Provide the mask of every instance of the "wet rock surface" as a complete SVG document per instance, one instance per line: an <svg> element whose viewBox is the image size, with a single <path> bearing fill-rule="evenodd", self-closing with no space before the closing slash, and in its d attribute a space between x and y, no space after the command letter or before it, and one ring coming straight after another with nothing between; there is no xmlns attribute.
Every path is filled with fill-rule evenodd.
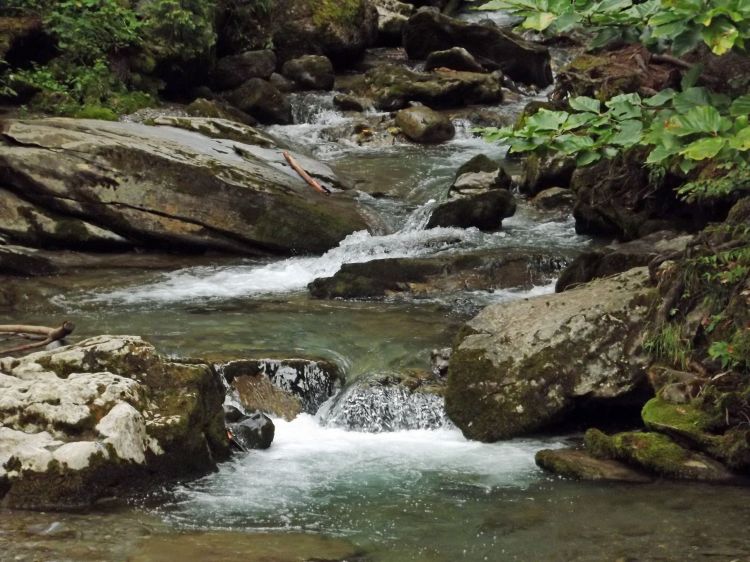
<svg viewBox="0 0 750 562"><path fill-rule="evenodd" d="M55 274L59 271L58 267L49 259L37 254L35 250L18 246L0 245L0 275L27 277L47 276Z"/></svg>
<svg viewBox="0 0 750 562"><path fill-rule="evenodd" d="M396 115L396 124L401 130L410 140L421 143L440 143L449 140L455 136L455 128L448 117L429 108L424 106L415 106L399 111Z"/></svg>
<svg viewBox="0 0 750 562"><path fill-rule="evenodd" d="M478 251L473 253L421 258L395 258L375 260L364 263L345 264L333 277L316 279L307 287L314 298L379 298L398 295L424 296L468 290L489 290L514 287L531 287L552 277L567 262L565 257L542 253Z"/></svg>
<svg viewBox="0 0 750 562"><path fill-rule="evenodd" d="M281 72L283 76L295 84L297 89L330 90L333 88L335 79L333 66L328 58L320 55L305 55L305 56L290 60L284 63Z"/></svg>
<svg viewBox="0 0 750 562"><path fill-rule="evenodd" d="M458 195L457 191L453 191L454 196L447 201L439 204L433 211L427 224L427 228L444 227L453 227L466 228L475 227L484 231L492 231L499 230L502 226L502 220L513 215L516 210L516 202L512 194L507 189L491 189L485 191L481 190L477 192Z"/></svg>
<svg viewBox="0 0 750 562"><path fill-rule="evenodd" d="M4 501L11 507L41 509L84 507L115 491L125 494L171 478L205 473L228 454L222 411L223 391L216 372L207 364L174 362L158 355L153 347L136 336L99 336L68 347L35 353L19 359L0 358L0 424L0 468L0 479L5 480Z"/></svg>
<svg viewBox="0 0 750 562"><path fill-rule="evenodd" d="M431 10L420 10L409 19L404 30L404 47L411 58L424 59L434 52L453 47L463 47L481 64L490 70L500 70L514 80L542 87L550 85L553 80L550 65L550 56L547 48L527 41L509 31L499 29L491 25L472 24L460 21Z"/></svg>
<svg viewBox="0 0 750 562"><path fill-rule="evenodd" d="M256 412L235 423L231 423L227 424L227 428L232 441L236 445L243 451L248 451L254 449L268 449L271 445L273 441L275 433L275 427L272 420L266 415L260 412Z"/></svg>
<svg viewBox="0 0 750 562"><path fill-rule="evenodd" d="M540 297L499 305L490 305L463 328L451 358L446 396L446 408L451 418L467 437L484 441L493 441L525 434L542 429L560 420L580 401L625 399L645 384L647 358L641 347L645 319L656 290L649 286L647 270L640 268L557 295Z"/></svg>
<svg viewBox="0 0 750 562"><path fill-rule="evenodd" d="M337 194L323 200L287 164L279 149L269 149L162 127L83 120L53 119L6 122L0 145L0 177L5 188L14 193L24 193L24 199L45 212L81 219L114 233L133 244L147 247L156 243L162 250L185 251L219 250L249 254L319 252L334 246L349 233L367 228L352 199ZM336 176L326 166L301 156L297 160L312 174L327 183ZM44 237L37 237L34 244L43 245Z"/></svg>
<svg viewBox="0 0 750 562"><path fill-rule="evenodd" d="M238 87L224 95L226 101L241 111L250 115L263 124L291 124L293 121L291 105L286 96L269 81L258 78L252 78L243 83Z"/></svg>
<svg viewBox="0 0 750 562"><path fill-rule="evenodd" d="M255 78L268 79L275 70L277 65L276 54L270 50L258 50L254 51L247 51L236 55L232 55L218 59L212 75L212 80L215 86L219 91L228 90L239 87L248 80Z"/></svg>
<svg viewBox="0 0 750 562"><path fill-rule="evenodd" d="M618 461L607 459L599 459L582 450L576 449L556 449L552 450L546 449L538 452L535 457L536 464L544 470L563 477L591 481L604 481L642 483L647 483L652 481L651 477Z"/></svg>

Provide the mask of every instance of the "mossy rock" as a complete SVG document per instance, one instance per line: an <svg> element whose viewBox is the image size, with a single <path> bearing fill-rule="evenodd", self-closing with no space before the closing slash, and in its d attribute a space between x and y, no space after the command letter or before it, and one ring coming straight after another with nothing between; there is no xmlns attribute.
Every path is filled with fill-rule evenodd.
<svg viewBox="0 0 750 562"><path fill-rule="evenodd" d="M736 478L724 465L704 455L682 447L667 435L649 432L625 432L609 436L596 429L589 429L585 435L585 446L587 451L597 458L620 460L660 476L673 479L727 482Z"/></svg>
<svg viewBox="0 0 750 562"><path fill-rule="evenodd" d="M548 472L567 478L591 481L610 481L644 483L652 481L651 477L618 461L597 458L579 449L556 449L539 451L535 456L535 461L538 466Z"/></svg>

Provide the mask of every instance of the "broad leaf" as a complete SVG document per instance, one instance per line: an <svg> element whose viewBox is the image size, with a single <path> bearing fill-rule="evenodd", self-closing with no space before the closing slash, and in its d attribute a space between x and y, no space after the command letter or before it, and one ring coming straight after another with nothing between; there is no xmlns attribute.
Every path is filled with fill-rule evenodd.
<svg viewBox="0 0 750 562"><path fill-rule="evenodd" d="M734 117L738 117L750 115L750 95L744 95L734 100L731 105L730 110L730 115Z"/></svg>
<svg viewBox="0 0 750 562"><path fill-rule="evenodd" d="M698 133L717 133L721 130L726 127L725 119L723 120L718 110L711 106L699 106L692 109L683 115L677 115L671 118L666 127L670 133L680 136L685 136Z"/></svg>
<svg viewBox="0 0 750 562"><path fill-rule="evenodd" d="M730 139L730 146L735 149L741 151L745 151L750 150L750 127L746 127L740 130L734 137Z"/></svg>
<svg viewBox="0 0 750 562"><path fill-rule="evenodd" d="M681 154L692 160L702 160L715 157L727 143L727 139L720 137L709 137L695 141L682 150Z"/></svg>
<svg viewBox="0 0 750 562"><path fill-rule="evenodd" d="M571 98L568 103L573 110L584 112L599 113L601 109L601 102L596 99L584 96L578 96L580 97Z"/></svg>
<svg viewBox="0 0 750 562"><path fill-rule="evenodd" d="M539 12L527 17L522 26L527 29L532 29L538 31L543 31L549 27L556 19L557 17L554 13L546 12Z"/></svg>

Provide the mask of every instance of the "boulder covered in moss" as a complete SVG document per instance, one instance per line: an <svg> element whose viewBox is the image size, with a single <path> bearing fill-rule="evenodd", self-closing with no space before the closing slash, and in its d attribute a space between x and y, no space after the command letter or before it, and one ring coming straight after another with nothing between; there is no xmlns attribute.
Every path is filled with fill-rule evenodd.
<svg viewBox="0 0 750 562"><path fill-rule="evenodd" d="M223 408L224 390L217 373L210 365L198 362L184 363L165 358L141 338L130 336L99 336L74 345L36 353L18 359L0 358L0 480L6 480L7 490L4 500L11 508L56 509L88 506L102 497L142 489L170 478L200 475L215 467L216 462L228 456L228 443L224 430Z"/></svg>
<svg viewBox="0 0 750 562"><path fill-rule="evenodd" d="M538 297L489 306L465 325L457 339L450 362L446 400L447 412L466 437L489 442L531 433L546 428L580 406L598 403L611 406L629 403L645 387L647 358L642 348L643 331L649 308L655 297L655 288L650 286L647 269L639 268L560 294Z"/></svg>
<svg viewBox="0 0 750 562"><path fill-rule="evenodd" d="M293 123L292 107L286 95L277 88L269 81L259 78L251 78L233 90L224 94L224 98L232 105L241 111L250 115L263 124L289 124Z"/></svg>
<svg viewBox="0 0 750 562"><path fill-rule="evenodd" d="M538 466L548 472L567 478L588 481L607 481L641 483L651 482L652 478L644 472L630 467L619 461L608 459L597 458L583 450L567 448L565 449L548 449L537 452L535 456L535 461Z"/></svg>
<svg viewBox="0 0 750 562"><path fill-rule="evenodd" d="M414 71L402 66L384 64L376 67L367 72L365 79L365 90L361 93L373 99L377 107L384 110L394 110L406 107L409 102L419 102L434 108L462 107L472 104L492 104L501 102L503 98L502 87L502 77L495 73L489 74L440 70L428 73Z"/></svg>
<svg viewBox="0 0 750 562"><path fill-rule="evenodd" d="M525 40L512 32L493 26L465 22L447 16L433 10L419 10L408 21L404 29L404 46L410 58L426 59L431 53L457 47L465 48L481 65L490 70L500 70L514 80L542 87L549 86L553 82L549 51L546 47Z"/></svg>
<svg viewBox="0 0 750 562"><path fill-rule="evenodd" d="M670 479L711 481L716 482L731 482L737 478L725 466L710 457L683 447L667 435L653 432L624 432L609 436L596 429L589 429L585 436L585 445L588 452L599 458L619 460L640 468L650 473Z"/></svg>
<svg viewBox="0 0 750 562"><path fill-rule="evenodd" d="M330 90L333 88L335 79L333 66L331 62L327 57L319 55L304 55L304 56L290 60L284 63L281 73L284 77L291 81L298 89L307 90Z"/></svg>
<svg viewBox="0 0 750 562"><path fill-rule="evenodd" d="M275 0L272 5L273 45L281 63L303 55L325 55L337 66L348 66L357 61L368 47L374 44L378 30L378 15L376 9L369 0Z"/></svg>
<svg viewBox="0 0 750 562"><path fill-rule="evenodd" d="M448 116L435 111L426 106L418 105L399 111L396 115L396 124L401 130L404 135L414 142L431 144L445 142L455 137L455 127Z"/></svg>
<svg viewBox="0 0 750 562"><path fill-rule="evenodd" d="M277 62L275 53L267 48L260 50L246 51L239 54L223 57L217 60L216 64L211 76L212 82L218 90L229 90L238 87L248 80L255 78L268 79L276 69Z"/></svg>
<svg viewBox="0 0 750 562"><path fill-rule="evenodd" d="M350 233L368 228L354 199L344 192L325 197L316 192L287 164L280 146L270 148L173 128L87 120L49 119L5 122L0 148L0 184L40 211L85 222L112 233L137 246L175 252L220 251L256 255L322 252L335 246ZM342 186L328 166L296 154L297 161L313 176L333 188ZM61 247L74 248L75 240L67 244L62 238ZM40 235L35 243L43 246L45 239Z"/></svg>

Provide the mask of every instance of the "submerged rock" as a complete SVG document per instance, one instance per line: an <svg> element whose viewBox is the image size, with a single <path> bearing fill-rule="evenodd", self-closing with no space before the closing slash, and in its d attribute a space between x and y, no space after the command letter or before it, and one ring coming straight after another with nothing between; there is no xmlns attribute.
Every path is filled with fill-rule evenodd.
<svg viewBox="0 0 750 562"><path fill-rule="evenodd" d="M455 135L455 127L448 117L425 106L415 106L399 111L396 116L396 125L400 128L404 135L413 141L421 143L440 143L452 139Z"/></svg>
<svg viewBox="0 0 750 562"><path fill-rule="evenodd" d="M582 450L576 449L540 450L535 456L535 462L540 468L557 475L578 480L627 482L640 483L647 483L652 481L651 477L618 461L607 459L599 459Z"/></svg>
<svg viewBox="0 0 750 562"><path fill-rule="evenodd" d="M380 298L391 295L408 294L415 296L425 296L470 290L489 290L507 288L530 288L551 278L566 262L566 258L541 252L533 254L522 252L475 251L471 253L420 258L389 258L360 263L345 264L333 277L317 279L307 286L314 298Z"/></svg>
<svg viewBox="0 0 750 562"><path fill-rule="evenodd" d="M223 390L216 372L208 364L172 362L157 353L153 347L137 336L99 336L68 347L35 353L19 359L0 358L0 479L7 482L5 500L11 508L56 509L88 506L101 497L145 487L168 478L200 474L209 470L229 453L222 413Z"/></svg>
<svg viewBox="0 0 750 562"><path fill-rule="evenodd" d="M275 434L275 427L272 420L263 413L257 412L248 416L236 423L231 423L227 425L228 430L230 434L232 442L238 446L244 451L255 449L268 449L272 444Z"/></svg>
<svg viewBox="0 0 750 562"><path fill-rule="evenodd" d="M226 251L245 254L284 254L326 251L352 232L368 228L353 199L336 194L325 198L313 191L287 164L280 148L268 148L209 137L168 127L154 127L132 123L61 119L5 121L0 139L0 181L3 187L42 211L82 220L109 231L138 246L156 246L162 251ZM336 177L328 167L311 159L295 155L307 172L329 184ZM37 237L34 245L44 245L44 237Z"/></svg>
<svg viewBox="0 0 750 562"><path fill-rule="evenodd" d="M479 63L491 70L500 70L514 80L542 87L550 85L553 81L550 63L550 55L547 48L525 40L512 32L492 26L465 22L451 18L432 10L420 10L409 19L404 30L404 45L410 58L425 59L432 53L454 47L463 47L476 58Z"/></svg>
<svg viewBox="0 0 750 562"><path fill-rule="evenodd" d="M414 373L377 373L364 376L347 388L338 398L324 418L326 424L351 430L374 433L392 431L423 429L435 429L449 425L444 409L441 384L428 373L418 372Z"/></svg>
<svg viewBox="0 0 750 562"><path fill-rule="evenodd" d="M647 358L641 347L646 316L655 295L645 268L639 268L607 279L597 280L585 286L565 293L488 306L462 329L451 358L446 395L446 408L450 417L468 438L489 441L514 437L542 429L559 420L577 405L599 400L610 405L627 399L645 385Z"/></svg>

